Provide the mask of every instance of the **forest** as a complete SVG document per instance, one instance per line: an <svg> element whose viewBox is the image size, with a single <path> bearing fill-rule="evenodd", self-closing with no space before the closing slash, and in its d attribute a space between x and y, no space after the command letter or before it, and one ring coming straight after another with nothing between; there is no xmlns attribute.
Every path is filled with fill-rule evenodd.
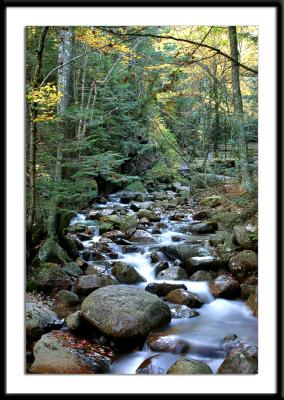
<svg viewBox="0 0 284 400"><path fill-rule="evenodd" d="M256 374L258 370L257 318L258 270L257 254L258 232L257 214L258 162L258 30L256 26L28 26L26 30L26 103L26 283L26 373L34 374Z"/></svg>

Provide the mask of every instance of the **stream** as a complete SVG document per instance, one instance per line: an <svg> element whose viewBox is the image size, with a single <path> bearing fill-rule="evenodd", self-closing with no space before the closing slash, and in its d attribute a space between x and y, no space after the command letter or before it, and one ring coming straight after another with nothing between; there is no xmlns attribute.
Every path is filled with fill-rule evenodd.
<svg viewBox="0 0 284 400"><path fill-rule="evenodd" d="M173 281L155 278L155 266L159 263L153 263L150 257L151 251L167 246L183 243L197 243L206 249L209 245L210 234L204 235L197 235L180 233L181 226L192 221L191 214L186 214L182 221L174 221L169 219L169 215L163 212L161 216L161 220L167 228L161 229L161 233L153 234L151 228L145 229L156 238L157 243L134 244L133 252L123 252L123 246L112 242L108 244L118 256L116 260L106 258L106 262L111 266L112 262L121 261L133 266L147 281L132 286L144 288L150 283L157 282L181 283L187 287L189 291L197 295L204 301L204 305L196 310L200 314L191 318L172 318L171 323L159 330L164 335L186 341L190 344L190 350L185 354L179 354L155 352L148 348L146 342L141 350L134 350L122 355L113 362L110 373L115 374L135 374L137 369L144 360L159 354L159 362L166 370L178 359L188 358L203 361L216 373L226 354L224 337L228 335L237 335L236 341L242 341L250 345L257 345L257 319L253 316L251 311L242 300L226 300L221 298L215 299L210 292L208 282L204 281L177 280ZM91 210L96 210L106 215L122 210L130 214L136 214L130 208L130 204L121 204L119 197L113 197L105 204L94 204ZM98 243L102 239L98 229L91 220L89 225L85 214L79 213L71 220L71 225L81 223L88 226L92 231L92 240L83 241L85 250L91 249L94 243ZM90 258L85 260L94 267L103 264ZM163 260L172 265L173 261L166 257L163 253L159 252Z"/></svg>

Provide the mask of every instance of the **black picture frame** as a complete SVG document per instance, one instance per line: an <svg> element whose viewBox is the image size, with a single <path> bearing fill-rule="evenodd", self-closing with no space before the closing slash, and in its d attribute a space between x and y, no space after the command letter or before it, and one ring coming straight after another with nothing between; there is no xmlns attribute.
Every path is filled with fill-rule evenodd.
<svg viewBox="0 0 284 400"><path fill-rule="evenodd" d="M276 206L277 216L277 244L275 242L277 258L277 324L276 328L277 332L277 361L276 392L271 394L235 394L231 393L223 394L190 394L190 392L185 394L174 394L174 396L182 397L189 396L193 399L216 397L230 397L234 398L245 397L277 398L281 399L284 398L283 378L283 332L283 310L282 306L283 302L283 274L282 270L283 260L283 255L282 251L283 247L282 237L283 217L282 211L283 195L282 176L283 166L283 157L284 151L282 138L283 118L283 81L282 77L283 71L283 0L268 1L260 0L237 0L239 1L221 0L217 1L211 0L182 1L178 0L174 2L170 1L146 0L142 1L126 0L84 0L80 1L74 0L26 0L21 1L5 0L2 5L3 12L2 15L3 42L4 58L5 60L6 20L6 12L9 7L98 7L102 6L107 7L172 7L238 7L275 7L277 15L277 69L276 73L277 81L277 148L276 152L277 176L277 191L276 196L277 202ZM115 395L106 393L102 394L97 394L81 394L80 396L88 397L92 396L101 397L142 397L146 396L169 397L173 396L173 394L160 393L156 394L151 393L145 394L131 393L117 394ZM39 397L52 397L54 394L31 393L15 394L6 393L6 374L4 373L4 388L3 395L11 397L20 397L24 396ZM4 307L3 311L5 327L6 315L5 269L2 269L3 296L2 303ZM4 177L3 175L5 193L6 191L6 153L4 149L3 165ZM5 149L7 131L5 121L5 109L4 111L4 127L3 144L2 148ZM4 202L4 238L6 233L6 227L9 222L5 220L6 212L6 208L5 197ZM77 397L79 394L56 394L59 396L64 396ZM3 367L5 372L7 353L3 359ZM8 89L6 86L6 92L3 91L4 105L6 101L6 93ZM5 71L3 77L3 87L5 87ZM5 352L5 346L6 340L4 340L4 354ZM5 256L5 268L7 268L6 260Z"/></svg>

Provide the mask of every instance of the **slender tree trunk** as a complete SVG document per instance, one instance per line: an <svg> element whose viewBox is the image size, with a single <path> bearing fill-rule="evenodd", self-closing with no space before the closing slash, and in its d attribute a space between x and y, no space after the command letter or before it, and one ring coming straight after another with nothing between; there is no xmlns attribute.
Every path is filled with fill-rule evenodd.
<svg viewBox="0 0 284 400"><path fill-rule="evenodd" d="M231 62L232 70L232 83L233 93L234 115L234 128L237 135L239 148L239 157L241 177L242 183L245 187L249 187L252 180L249 169L248 162L247 148L246 137L244 127L244 114L243 109L242 96L240 86L239 69L239 65L234 61ZM235 26L229 26L230 52L231 57L235 60L239 60L239 56L237 44L237 34Z"/></svg>
<svg viewBox="0 0 284 400"><path fill-rule="evenodd" d="M32 228L35 223L36 209L36 146L37 128L37 124L36 119L38 114L37 103L30 104L30 120L29 143L29 170L30 186L31 196L29 214L27 224L28 230ZM43 53L44 49L45 40L49 27L43 27L40 36L37 51L36 62L32 84L33 91L39 87L41 71Z"/></svg>
<svg viewBox="0 0 284 400"><path fill-rule="evenodd" d="M60 120L57 125L57 154L55 174L55 186L49 218L48 229L48 236L53 239L57 239L57 215L58 217L57 209L59 201L58 194L58 188L62 180L63 145L65 139L66 119L64 115L69 104L70 98L70 87L71 65L70 63L59 69L58 70L58 87L62 94L61 100L57 110L60 117ZM58 65L66 64L71 59L72 53L72 39L73 33L66 27L60 29L59 41Z"/></svg>

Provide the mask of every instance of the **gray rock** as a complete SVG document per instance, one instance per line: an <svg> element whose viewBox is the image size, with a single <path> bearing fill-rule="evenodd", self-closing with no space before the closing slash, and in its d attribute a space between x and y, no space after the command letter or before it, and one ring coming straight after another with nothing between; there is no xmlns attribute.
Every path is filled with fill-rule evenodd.
<svg viewBox="0 0 284 400"><path fill-rule="evenodd" d="M119 286L109 286L96 290L85 299L81 306L81 310L85 318L105 335L117 339L137 339L145 337L150 331L166 324L171 321L171 313L167 304L154 295L140 288L128 287L117 285Z"/></svg>
<svg viewBox="0 0 284 400"><path fill-rule="evenodd" d="M26 334L33 338L39 338L43 333L56 328L60 328L62 322L58 318L57 314L50 310L46 307L42 305L38 305L37 303L26 303L25 311L26 317Z"/></svg>

